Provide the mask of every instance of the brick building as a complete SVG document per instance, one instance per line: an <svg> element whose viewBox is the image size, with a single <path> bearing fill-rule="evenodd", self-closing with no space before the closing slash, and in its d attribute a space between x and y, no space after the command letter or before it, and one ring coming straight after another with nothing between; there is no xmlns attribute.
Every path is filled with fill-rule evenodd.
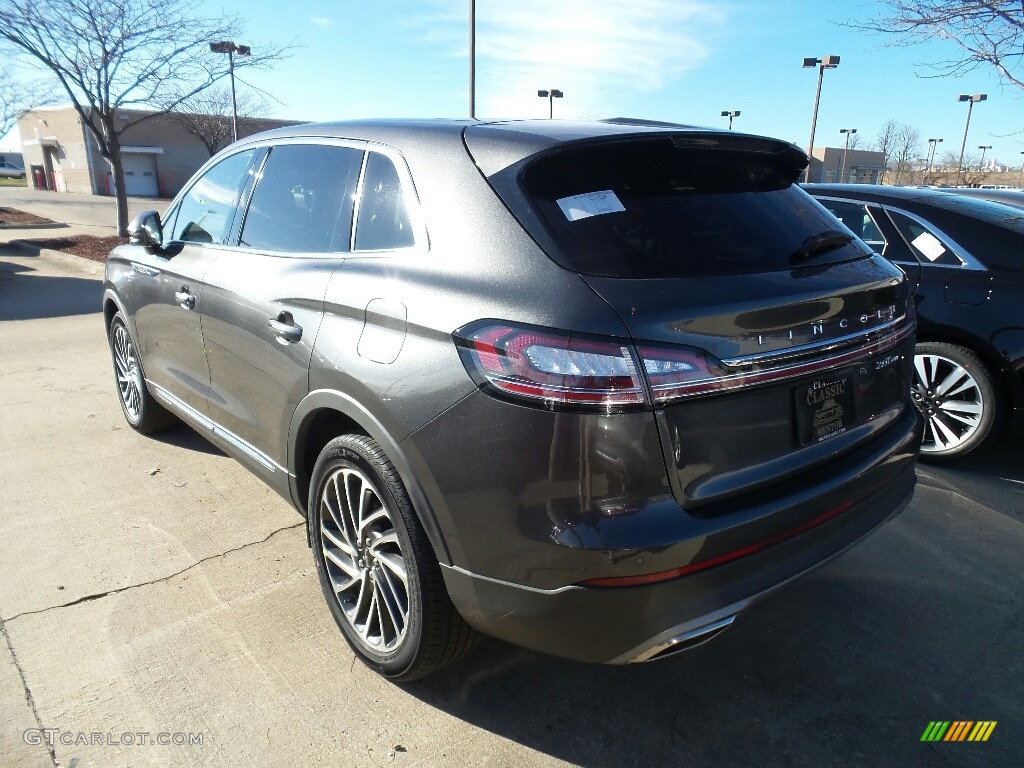
<svg viewBox="0 0 1024 768"><path fill-rule="evenodd" d="M111 196L114 192L113 178L107 163L99 154L94 141L74 107L36 108L24 114L18 121L28 185L33 188ZM155 116L127 129L121 136L126 192L133 196L172 197L210 156L203 144L169 114ZM292 121L245 118L245 135L296 123ZM118 110L116 120L127 123L150 113L140 110Z"/></svg>
<svg viewBox="0 0 1024 768"><path fill-rule="evenodd" d="M814 147L810 159L810 181L818 183L857 183L878 184L885 169L884 154L880 152L855 149L848 150L844 169L842 157L844 151L842 147Z"/></svg>

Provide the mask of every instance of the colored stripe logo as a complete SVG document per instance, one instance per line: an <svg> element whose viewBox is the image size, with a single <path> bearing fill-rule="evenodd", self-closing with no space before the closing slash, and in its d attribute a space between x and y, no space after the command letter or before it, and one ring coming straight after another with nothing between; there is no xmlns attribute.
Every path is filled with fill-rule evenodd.
<svg viewBox="0 0 1024 768"><path fill-rule="evenodd" d="M975 742L988 741L998 721L930 721L919 741L923 742L962 742L966 741Z"/></svg>

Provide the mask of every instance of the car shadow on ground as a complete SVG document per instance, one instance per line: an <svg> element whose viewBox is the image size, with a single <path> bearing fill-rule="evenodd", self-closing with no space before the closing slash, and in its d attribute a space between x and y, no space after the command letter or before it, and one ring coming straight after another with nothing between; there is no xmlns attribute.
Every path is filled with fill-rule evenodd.
<svg viewBox="0 0 1024 768"><path fill-rule="evenodd" d="M101 309L102 295L102 281L95 278L44 276L37 275L34 268L0 260L0 321L41 319L98 313Z"/></svg>
<svg viewBox="0 0 1024 768"><path fill-rule="evenodd" d="M209 455L220 456L226 455L223 451L208 441L197 432L189 426L183 423L165 431L147 436L167 445Z"/></svg>
<svg viewBox="0 0 1024 768"><path fill-rule="evenodd" d="M1024 527L999 517L992 550L964 540L962 529L973 524L949 511L941 491L930 490L902 515L833 563L750 608L724 635L695 650L646 665L611 667L574 664L485 639L476 654L429 680L405 687L412 695L469 723L557 758L592 768L671 765L894 766L946 764L989 766L1016 764L1024 741L1018 692L1024 688L1024 657L1018 650L1024 631L1020 601L1019 553L1024 547ZM972 745L926 744L919 741L930 720L997 720L999 739Z"/></svg>

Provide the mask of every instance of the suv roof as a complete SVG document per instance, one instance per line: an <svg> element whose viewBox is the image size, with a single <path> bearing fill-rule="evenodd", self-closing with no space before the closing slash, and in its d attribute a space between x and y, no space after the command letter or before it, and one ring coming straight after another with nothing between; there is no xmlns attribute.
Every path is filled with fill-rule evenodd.
<svg viewBox="0 0 1024 768"><path fill-rule="evenodd" d="M444 137L466 136L474 139L473 155L486 176L528 157L568 142L687 133L728 137L733 140L755 141L776 151L798 149L789 143L734 131L628 118L615 118L597 121L537 120L485 120L437 118L433 119L380 119L308 123L274 129L248 137L242 142L286 138L309 137L345 138L390 143L405 147L411 144L430 144Z"/></svg>

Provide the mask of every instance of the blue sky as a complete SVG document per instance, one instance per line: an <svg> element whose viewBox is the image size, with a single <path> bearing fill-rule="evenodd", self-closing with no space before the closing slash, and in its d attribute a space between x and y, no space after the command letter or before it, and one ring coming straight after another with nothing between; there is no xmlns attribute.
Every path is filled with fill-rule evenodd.
<svg viewBox="0 0 1024 768"><path fill-rule="evenodd" d="M889 118L919 129L924 157L927 137L944 138L938 155L961 148L967 106L957 102L958 93L987 93L989 100L974 107L967 153L979 155L978 145L993 145L986 155L1018 168L1024 158L1024 91L1000 85L993 71L980 69L959 78L937 77L928 64L958 55L954 44L939 42L905 48L886 45L891 41L845 28L842 22L872 14L882 3L789 0L777 3L725 0L477 0L477 115L481 117L547 117L547 101L536 96L538 88L559 88L566 97L555 102L555 118L639 117L725 127L722 110L741 110L735 129L783 138L807 148L817 71L800 67L803 56L841 55L841 66L825 73L815 145L841 146L840 128L857 128L867 147ZM237 13L245 22L245 41L258 51L261 42L299 44L292 57L270 71L242 73L242 79L272 95L270 116L314 120L391 116L466 116L468 108L467 28L468 0L311 0L303 3L241 0L221 3L226 11Z"/></svg>

